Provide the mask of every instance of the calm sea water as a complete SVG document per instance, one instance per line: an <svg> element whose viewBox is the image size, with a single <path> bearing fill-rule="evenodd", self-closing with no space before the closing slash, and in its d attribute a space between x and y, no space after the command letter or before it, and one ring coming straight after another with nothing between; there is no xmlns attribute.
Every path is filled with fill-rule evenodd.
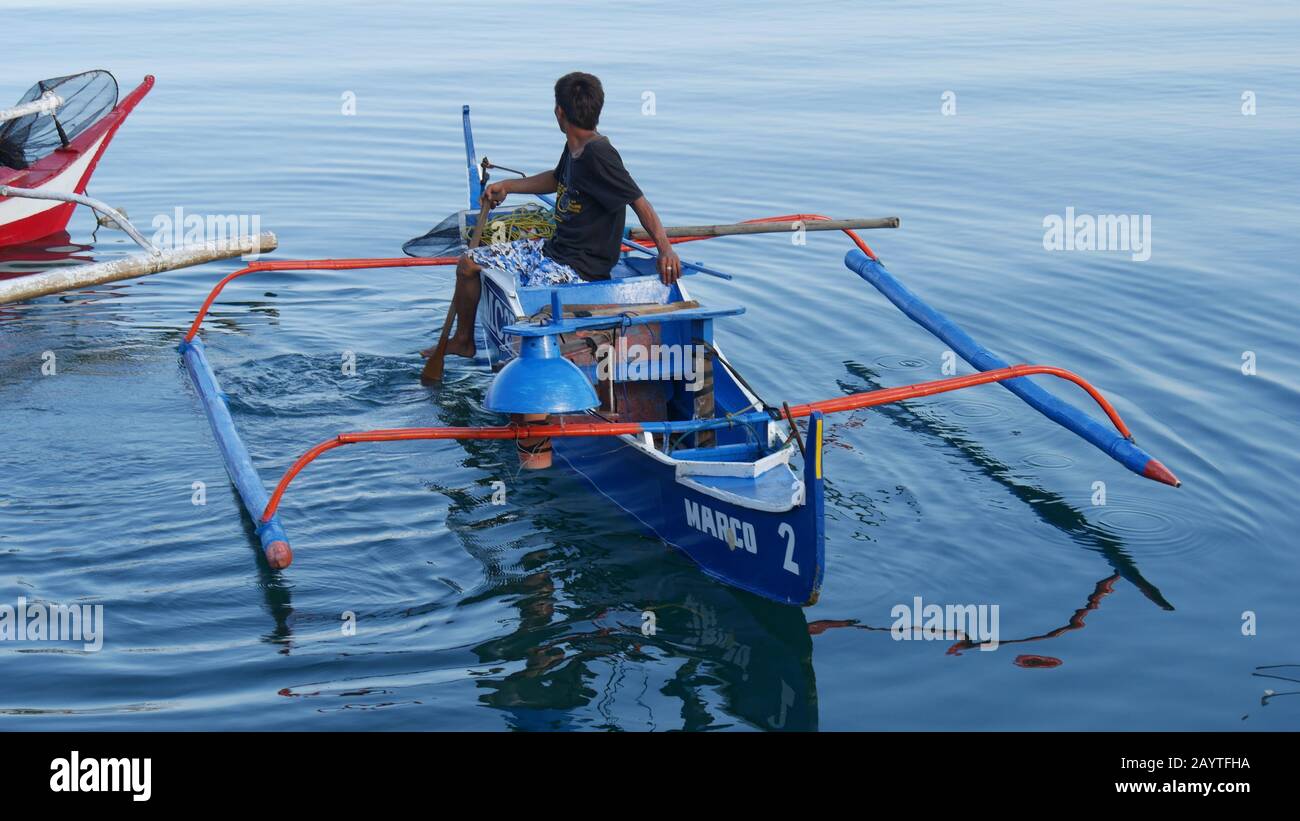
<svg viewBox="0 0 1300 821"><path fill-rule="evenodd" d="M656 6L456 4L227 4L6 8L1 103L38 79L93 67L113 69L126 89L151 72L159 84L122 129L90 188L147 227L156 213L249 214L280 235L279 257L386 256L466 201L459 106L473 105L479 152L515 169L547 168L561 148L548 96L555 77L578 67L601 75L608 94L602 126L668 224L798 213L901 217L903 228L866 237L899 277L1008 359L1065 366L1097 382L1148 449L1184 479L1180 491L1138 479L995 387L835 417L826 451L828 567L821 604L804 611L767 604L713 583L561 472L519 476L509 444L405 444L336 450L304 474L282 509L298 558L283 574L262 563L175 346L208 288L234 265L221 264L0 308L0 598L104 605L107 637L98 654L63 645L0 645L0 728L111 729L771 729L1300 729L1296 480L1300 385L1296 331L1300 156L1300 10L1293 2L1043 5L1025 2L976 13L960 3ZM205 327L211 357L255 461L270 482L307 446L343 429L485 422L486 373L458 363L436 396L414 379L450 297L445 270L261 274L231 286ZM697 297L749 307L717 330L721 345L764 396L797 401L939 377L944 348L843 267L844 237L817 233L801 248L782 236L726 239L690 246L686 256L735 273L735 282L696 281ZM925 603L999 605L1001 649L948 653L951 642L893 641L891 608L920 596ZM1044 251L1043 218L1071 207L1081 213L1151 215L1152 254ZM111 259L132 247L80 213L55 254ZM508 505L489 504L494 480L508 482ZM644 611L658 613L657 635L641 635ZM356 352L356 376L341 373L343 351ZM206 505L192 505L193 482L207 483ZM44 352L55 352L57 375L41 375ZM343 613L356 614L356 635L341 632Z"/></svg>

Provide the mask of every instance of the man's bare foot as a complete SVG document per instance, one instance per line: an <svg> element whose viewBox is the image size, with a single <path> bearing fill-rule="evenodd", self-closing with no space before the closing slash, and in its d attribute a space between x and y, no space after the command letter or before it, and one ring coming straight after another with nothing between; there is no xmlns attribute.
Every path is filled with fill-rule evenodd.
<svg viewBox="0 0 1300 821"><path fill-rule="evenodd" d="M472 358L476 355L476 346L472 337L466 340L463 340L453 337L448 340L446 354Z"/></svg>

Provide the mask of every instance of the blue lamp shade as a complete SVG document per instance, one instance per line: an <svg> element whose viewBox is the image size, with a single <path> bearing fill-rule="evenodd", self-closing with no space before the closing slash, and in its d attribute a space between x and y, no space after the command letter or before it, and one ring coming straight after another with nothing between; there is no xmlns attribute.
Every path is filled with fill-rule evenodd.
<svg viewBox="0 0 1300 821"><path fill-rule="evenodd" d="M485 405L490 411L513 414L554 414L574 412L596 408L600 402L595 390L582 370L561 355L557 338L549 335L523 337L520 355L505 366L495 377L486 395Z"/></svg>

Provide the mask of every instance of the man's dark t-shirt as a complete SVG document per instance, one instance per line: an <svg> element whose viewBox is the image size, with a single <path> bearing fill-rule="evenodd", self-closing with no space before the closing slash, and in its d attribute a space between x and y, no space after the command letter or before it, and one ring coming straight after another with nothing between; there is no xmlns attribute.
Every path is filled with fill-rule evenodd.
<svg viewBox="0 0 1300 821"><path fill-rule="evenodd" d="M555 170L558 184L556 206L556 232L542 247L546 256L570 266L585 279L608 279L610 270L617 261L625 224L626 206L641 197L642 193L624 167L620 156L605 136L598 136L585 144L579 158L572 158L566 144Z"/></svg>

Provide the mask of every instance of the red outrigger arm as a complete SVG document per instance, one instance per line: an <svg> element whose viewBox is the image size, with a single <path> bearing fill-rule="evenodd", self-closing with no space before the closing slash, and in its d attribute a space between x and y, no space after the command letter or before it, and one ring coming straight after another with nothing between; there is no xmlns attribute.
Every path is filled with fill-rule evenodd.
<svg viewBox="0 0 1300 821"><path fill-rule="evenodd" d="M266 489L239 434L229 411L227 400L206 357L203 343L197 334L203 320L217 296L231 280L255 271L277 270L372 268L447 264L446 260L414 260L402 258L304 261L258 261L223 278L211 291L179 348L210 423L228 472L245 509L253 516L268 505ZM292 561L292 551L283 528L275 516L259 524L256 531L268 564L275 569L287 567Z"/></svg>
<svg viewBox="0 0 1300 821"><path fill-rule="evenodd" d="M469 427L402 428L343 433L319 443L301 456L283 475L262 512L261 521L266 524L272 520L290 483L310 463L325 452L345 445L369 442L425 440L494 440L636 435L646 433L668 435L770 422L773 418L763 410L717 419L674 422L630 422L622 423L562 421L554 424ZM789 415L796 418L805 418L816 412L829 413L844 412L909 400L1032 375L1050 375L1070 381L1084 389L1097 403L1121 435L1130 439L1129 429L1117 412L1098 390L1080 376L1062 368L1034 365L1014 365L1006 368L897 387L874 390L790 407ZM1164 475L1150 476L1158 481L1177 486L1179 481L1161 465ZM811 456L820 460L820 453Z"/></svg>
<svg viewBox="0 0 1300 821"><path fill-rule="evenodd" d="M723 418L669 422L631 422L621 423L573 421L590 417L567 417L554 424L483 427L441 427L390 429L341 433L312 447L289 468L268 497L235 428L197 334L206 315L226 284L252 272L275 270L328 270L455 265L456 257L398 258L258 261L223 278L209 293L179 346L195 381L245 508L254 515L260 510L258 534L271 567L279 569L289 565L293 556L276 512L289 485L304 468L323 453L338 447L356 443L422 440L490 440L637 435L646 433L665 435L772 422L776 418L762 410ZM909 385L881 389L792 406L788 411L790 418L806 418L815 413L837 413L888 404L993 383L1010 383L1022 394L1024 384L1012 381L1035 375L1048 375L1070 381L1084 389L1095 400L1119 434L1115 441L1131 446L1133 436L1117 412L1099 391L1080 376L1062 368L1023 364L985 368L976 373ZM1159 482L1179 487L1180 481L1160 462L1150 457L1134 472ZM865 258L878 265L878 258L853 230L845 230ZM749 222L798 219L828 219L822 216L804 214L765 218ZM808 454L820 463L821 453ZM685 237L673 242L708 238ZM1144 458L1146 453L1130 448Z"/></svg>
<svg viewBox="0 0 1300 821"><path fill-rule="evenodd" d="M418 267L456 265L457 257L419 258L369 258L318 260L272 260L252 262L247 266L226 276L214 286L200 308L184 338L187 343L195 339L207 314L214 302L229 282L248 274L263 271L344 270L402 267Z"/></svg>

